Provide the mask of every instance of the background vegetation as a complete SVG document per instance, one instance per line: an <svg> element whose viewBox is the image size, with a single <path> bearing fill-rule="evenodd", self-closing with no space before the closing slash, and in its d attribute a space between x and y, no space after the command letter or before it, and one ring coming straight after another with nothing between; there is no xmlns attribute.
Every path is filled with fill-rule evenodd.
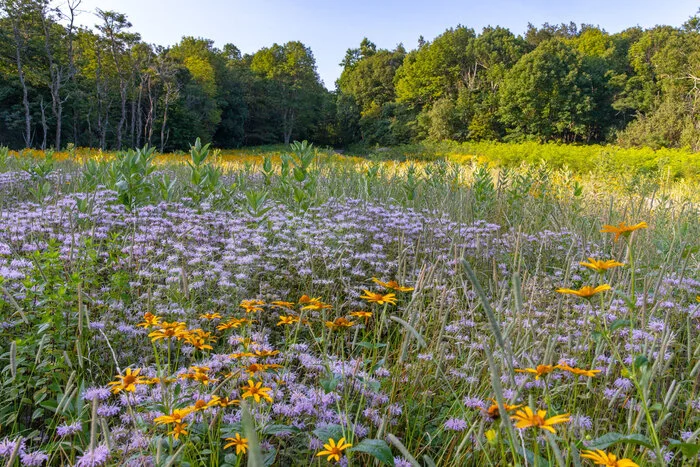
<svg viewBox="0 0 700 467"><path fill-rule="evenodd" d="M698 71L700 64L700 21L696 15L680 26L633 27L613 35L592 25L530 25L522 37L502 27L486 27L479 33L463 25L449 29L431 41L419 39L417 49L407 50L401 43L393 50L380 49L367 38L342 59L343 71L332 92L326 89L318 76L312 51L297 40L274 45L244 56L233 43L219 48L205 38L184 37L177 45L163 47L144 43L123 13L98 10L99 21L93 30L76 26L77 0L71 0L57 9L48 0L0 0L0 143L11 147L66 148L66 144L114 149L152 145L163 151L185 149L196 137L222 148L287 142L306 138L322 145L365 148L431 141L523 141L581 143L615 142L620 145L699 149Z"/></svg>

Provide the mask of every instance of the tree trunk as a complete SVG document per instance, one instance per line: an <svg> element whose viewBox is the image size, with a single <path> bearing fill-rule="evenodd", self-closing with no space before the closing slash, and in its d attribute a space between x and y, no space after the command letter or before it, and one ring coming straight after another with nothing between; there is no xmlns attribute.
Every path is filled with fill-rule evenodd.
<svg viewBox="0 0 700 467"><path fill-rule="evenodd" d="M21 53L23 45L17 18L13 17L13 31L15 39L16 51L15 57L18 71L18 75L23 92L23 103L25 114L25 132L24 136L25 144L28 149L31 145L31 114L28 97L28 92L24 74Z"/></svg>
<svg viewBox="0 0 700 467"><path fill-rule="evenodd" d="M40 99L41 121L43 133L43 137L41 147L42 151L46 149L47 145L48 125L46 120L45 107L44 103L43 98Z"/></svg>

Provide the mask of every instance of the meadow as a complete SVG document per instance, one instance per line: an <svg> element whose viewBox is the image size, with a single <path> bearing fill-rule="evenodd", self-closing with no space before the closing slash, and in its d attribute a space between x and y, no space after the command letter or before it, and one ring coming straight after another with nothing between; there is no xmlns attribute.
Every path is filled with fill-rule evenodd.
<svg viewBox="0 0 700 467"><path fill-rule="evenodd" d="M0 457L6 465L148 466L333 465L447 466L484 465L573 466L700 465L700 238L698 156L685 151L490 143L393 148L364 157L342 155L304 143L261 150L216 151L198 142L186 153L160 155L149 149L107 153L95 150L0 152Z"/></svg>

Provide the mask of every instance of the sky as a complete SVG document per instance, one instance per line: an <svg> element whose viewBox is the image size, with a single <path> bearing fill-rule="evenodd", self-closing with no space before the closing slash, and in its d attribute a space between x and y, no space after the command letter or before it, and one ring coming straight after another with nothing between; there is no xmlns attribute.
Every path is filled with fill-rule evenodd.
<svg viewBox="0 0 700 467"><path fill-rule="evenodd" d="M125 13L144 41L165 46L176 44L184 36L202 37L213 40L218 48L232 42L244 53L253 53L263 47L295 40L301 41L313 51L319 73L327 88L332 89L342 70L339 65L347 49L358 47L363 37L367 37L380 48L392 49L401 42L408 50L415 48L420 35L429 41L447 29L461 24L479 31L487 25L508 27L514 34L524 34L529 21L534 24L569 22L595 24L612 33L634 26L651 27L660 24L679 26L698 11L700 2L695 0L392 0L319 1L315 0L82 0L78 23L92 28L98 21L93 11L97 8Z"/></svg>

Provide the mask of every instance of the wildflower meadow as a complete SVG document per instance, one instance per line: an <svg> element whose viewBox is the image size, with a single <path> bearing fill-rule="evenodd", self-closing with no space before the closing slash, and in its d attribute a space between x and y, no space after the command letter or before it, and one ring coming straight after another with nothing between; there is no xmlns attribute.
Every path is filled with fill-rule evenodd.
<svg viewBox="0 0 700 467"><path fill-rule="evenodd" d="M653 171L619 172L602 163L586 171L536 162L505 166L487 165L475 157L387 160L343 156L298 141L280 151L225 155L196 140L188 154L158 154L151 148L118 152L13 152L0 147L0 462L7 466L484 466L593 466L700 465L700 196L693 182Z"/></svg>

